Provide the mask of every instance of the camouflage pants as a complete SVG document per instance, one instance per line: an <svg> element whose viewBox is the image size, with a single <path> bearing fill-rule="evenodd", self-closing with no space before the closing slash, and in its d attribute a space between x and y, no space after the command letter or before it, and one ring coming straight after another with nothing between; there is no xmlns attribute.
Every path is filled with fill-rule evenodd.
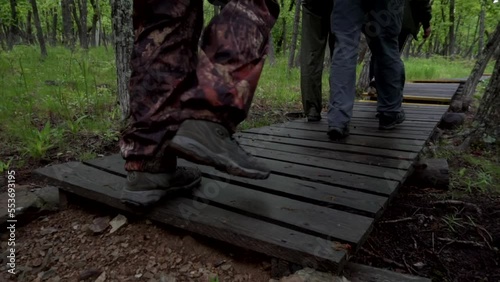
<svg viewBox="0 0 500 282"><path fill-rule="evenodd" d="M279 6L276 0L233 0L226 5L219 15L215 16L201 35L203 24L203 0L135 0L133 19L135 38L131 59L130 100L130 111L129 124L122 133L120 144L121 153L126 161L125 170L157 172L175 170L177 157L168 150L168 142L174 135L183 121L189 119L207 120L223 124L232 134L240 122L247 116L264 63L264 58L267 53L269 33L279 14Z"/></svg>

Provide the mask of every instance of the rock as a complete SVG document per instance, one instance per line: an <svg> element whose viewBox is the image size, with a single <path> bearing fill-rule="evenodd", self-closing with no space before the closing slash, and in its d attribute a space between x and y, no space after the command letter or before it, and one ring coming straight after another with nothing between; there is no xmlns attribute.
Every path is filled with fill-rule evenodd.
<svg viewBox="0 0 500 282"><path fill-rule="evenodd" d="M37 268L35 267L39 267L42 263L43 262L41 258L36 258L32 261L31 266Z"/></svg>
<svg viewBox="0 0 500 282"><path fill-rule="evenodd" d="M439 127L445 129L455 129L459 127L464 124L465 118L465 113L455 113L449 112L445 114L441 120Z"/></svg>
<svg viewBox="0 0 500 282"><path fill-rule="evenodd" d="M95 281L96 282L104 282L106 279L106 272L102 272L99 276Z"/></svg>
<svg viewBox="0 0 500 282"><path fill-rule="evenodd" d="M454 112L462 112L463 110L463 104L462 100L459 100L457 99L452 101L450 106L450 110Z"/></svg>
<svg viewBox="0 0 500 282"><path fill-rule="evenodd" d="M426 159L428 160L423 160L414 165L415 170L414 171L407 181L406 183L414 186L427 188L429 187L446 190L448 189L450 181L449 168L448 163L446 159Z"/></svg>
<svg viewBox="0 0 500 282"><path fill-rule="evenodd" d="M127 223L127 218L124 216L120 214L119 214L108 223L112 226L110 227L112 227L109 233L113 233L119 229L121 227Z"/></svg>
<svg viewBox="0 0 500 282"><path fill-rule="evenodd" d="M59 204L59 190L57 187L51 186L48 186L41 188L34 191L34 194L38 197L43 201L43 205L40 209L45 210L53 211L58 210Z"/></svg>
<svg viewBox="0 0 500 282"><path fill-rule="evenodd" d="M221 269L225 271L229 270L230 268L231 270L232 265L230 264L225 264L221 266Z"/></svg>
<svg viewBox="0 0 500 282"><path fill-rule="evenodd" d="M43 228L40 232L41 235L43 236L48 235L54 233L58 231L57 229L52 227L47 227L49 228Z"/></svg>
<svg viewBox="0 0 500 282"><path fill-rule="evenodd" d="M108 227L110 221L109 217L105 216L107 217L102 217L96 218L94 219L92 224L90 225L89 226L90 230L96 234L98 234L104 232Z"/></svg>
<svg viewBox="0 0 500 282"><path fill-rule="evenodd" d="M290 276L281 278L278 282L322 282L326 281L331 282L349 282L349 280L344 277L335 276L335 275L328 273L317 271L313 269L309 268L305 268L301 270Z"/></svg>
<svg viewBox="0 0 500 282"><path fill-rule="evenodd" d="M160 273L158 282L175 282L178 280L173 276L168 274Z"/></svg>
<svg viewBox="0 0 500 282"><path fill-rule="evenodd" d="M88 278L95 278L99 277L102 272L100 270L93 268L85 270L79 273L78 281L90 279Z"/></svg>
<svg viewBox="0 0 500 282"><path fill-rule="evenodd" d="M443 130L439 129L440 128L436 128L432 134L431 138L430 139L431 142L433 143L437 143L439 141L443 134Z"/></svg>
<svg viewBox="0 0 500 282"><path fill-rule="evenodd" d="M416 268L420 270L421 269L426 265L422 262L418 262L414 264L413 264Z"/></svg>

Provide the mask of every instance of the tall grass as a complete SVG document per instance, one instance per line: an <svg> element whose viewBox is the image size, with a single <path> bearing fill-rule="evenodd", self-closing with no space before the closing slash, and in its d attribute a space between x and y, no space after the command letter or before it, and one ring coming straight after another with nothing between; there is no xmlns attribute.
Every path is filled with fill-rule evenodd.
<svg viewBox="0 0 500 282"><path fill-rule="evenodd" d="M32 159L37 160L47 158L71 156L81 159L91 157L107 146L116 146L119 128L119 110L116 100L116 77L113 51L100 48L73 52L61 47L49 48L49 57L42 62L39 58L39 51L37 47L18 46L12 52L0 53L0 142L4 145L0 149L0 164L10 164L12 155L18 160ZM300 78L299 68L287 71L287 56L279 56L273 66L267 62L255 95L250 118L242 124L241 128L260 126L273 122L282 117L286 111L301 111ZM443 58L419 59L413 58L405 61L407 79L463 78L467 76L474 63L469 61L449 61ZM329 89L328 76L329 70L326 66L323 78L323 97L326 105Z"/></svg>

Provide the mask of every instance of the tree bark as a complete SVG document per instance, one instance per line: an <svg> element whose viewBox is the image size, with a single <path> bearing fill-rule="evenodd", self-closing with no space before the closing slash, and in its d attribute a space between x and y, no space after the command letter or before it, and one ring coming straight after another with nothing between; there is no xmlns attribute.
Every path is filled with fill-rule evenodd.
<svg viewBox="0 0 500 282"><path fill-rule="evenodd" d="M449 30L449 37L448 44L449 42L448 49L449 47L448 54L451 58L454 54L455 42L455 0L450 0L449 19L450 23Z"/></svg>
<svg viewBox="0 0 500 282"><path fill-rule="evenodd" d="M17 42L18 42L19 38L19 32L17 10L17 4L16 0L10 0L11 12L11 19L9 32L8 37L8 48L10 51Z"/></svg>
<svg viewBox="0 0 500 282"><path fill-rule="evenodd" d="M269 60L269 64L272 66L274 66L276 63L275 49L274 44L274 40L272 34L272 32L269 37L269 47L268 45L269 51L268 56Z"/></svg>
<svg viewBox="0 0 500 282"><path fill-rule="evenodd" d="M369 72L372 55L370 50L367 50L364 60L362 70L361 70L357 84L357 89L360 91L364 91L368 88L370 81Z"/></svg>
<svg viewBox="0 0 500 282"><path fill-rule="evenodd" d="M57 45L57 31L58 19L57 8L53 8L52 11L52 31L51 38L52 44L53 46Z"/></svg>
<svg viewBox="0 0 500 282"><path fill-rule="evenodd" d="M79 0L73 1L75 0L72 0L72 9L73 19L76 25L77 29L77 35L80 41L80 45L81 44L81 40L82 28L79 15L80 8L80 4ZM76 37L75 40L76 42Z"/></svg>
<svg viewBox="0 0 500 282"><path fill-rule="evenodd" d="M29 11L27 16L26 31L26 38L27 44L31 45L34 44L34 39L32 27L32 11Z"/></svg>
<svg viewBox="0 0 500 282"><path fill-rule="evenodd" d="M471 73L464 86L461 99L465 105L469 104L468 102L471 98L475 92L477 85L485 70L491 58L500 44L500 23L498 23L494 33L492 35L478 58L474 67Z"/></svg>
<svg viewBox="0 0 500 282"><path fill-rule="evenodd" d="M80 10L80 27L81 25L80 32L80 44L83 49L88 49L88 39L87 20L87 16L88 12L87 5L87 0L80 0L79 4Z"/></svg>
<svg viewBox="0 0 500 282"><path fill-rule="evenodd" d="M72 32L72 18L71 14L72 10L73 2L72 0L62 0L61 4L62 8L63 31L63 44L68 48L72 48L74 44L74 40Z"/></svg>
<svg viewBox="0 0 500 282"><path fill-rule="evenodd" d="M300 14L301 0L295 0L295 12L293 29L292 38L288 63L288 69L289 71L293 68L294 64L295 55L297 47L298 36L299 32L300 20Z"/></svg>
<svg viewBox="0 0 500 282"><path fill-rule="evenodd" d="M33 14L35 25L37 31L37 35L38 41L40 46L42 59L46 58L47 56L47 51L43 34L43 32L40 19L37 5L36 0L30 0L33 12Z"/></svg>
<svg viewBox="0 0 500 282"><path fill-rule="evenodd" d="M491 145L500 145L500 58L498 58L495 65L493 72L477 113L474 120L475 130L471 139L473 143L479 143Z"/></svg>
<svg viewBox="0 0 500 282"><path fill-rule="evenodd" d="M133 31L131 18L132 16L132 1L128 0L111 0L112 22L113 23L114 39L115 55L117 71L118 98L122 112L122 119L125 120L129 115L129 92L128 90L130 74L131 73L129 65L130 57L133 45Z"/></svg>
<svg viewBox="0 0 500 282"><path fill-rule="evenodd" d="M485 5L485 1L483 0L481 0L481 11L479 19L479 41L478 56L480 55L484 45L485 24L485 16L486 12Z"/></svg>

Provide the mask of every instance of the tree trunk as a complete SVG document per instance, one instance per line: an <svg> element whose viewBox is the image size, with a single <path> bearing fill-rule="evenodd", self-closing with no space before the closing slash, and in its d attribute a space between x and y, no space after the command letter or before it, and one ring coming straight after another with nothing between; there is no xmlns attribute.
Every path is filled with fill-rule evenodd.
<svg viewBox="0 0 500 282"><path fill-rule="evenodd" d="M87 6L87 0L81 0L79 1L80 13L80 27L81 25L80 32L80 44L83 49L88 49L88 41L87 20L87 15L88 11Z"/></svg>
<svg viewBox="0 0 500 282"><path fill-rule="evenodd" d="M17 15L17 5L16 0L10 0L11 12L11 17L10 28L8 36L8 48L10 51L17 42L18 42L19 36L18 18Z"/></svg>
<svg viewBox="0 0 500 282"><path fill-rule="evenodd" d="M357 84L357 89L360 91L364 91L368 88L370 81L369 72L371 59L372 55L370 50L368 50L365 56L362 69L360 73L359 78Z"/></svg>
<svg viewBox="0 0 500 282"><path fill-rule="evenodd" d="M63 30L63 44L68 48L72 48L74 45L74 39L72 33L72 18L71 14L72 10L73 2L72 0L62 0L61 4L62 8Z"/></svg>
<svg viewBox="0 0 500 282"><path fill-rule="evenodd" d="M122 119L125 120L129 115L129 92L128 90L130 74L131 73L129 65L130 58L133 45L133 31L131 18L132 16L132 1L128 0L111 0L112 21L113 25L115 54L117 71L118 98L122 112Z"/></svg>
<svg viewBox="0 0 500 282"><path fill-rule="evenodd" d="M269 60L269 64L272 66L274 66L276 63L275 49L274 44L274 40L272 34L272 32L269 37L269 47L268 45L269 51L268 56Z"/></svg>
<svg viewBox="0 0 500 282"><path fill-rule="evenodd" d="M26 37L27 44L31 45L34 44L34 38L32 28L32 13L33 12L29 11L27 16Z"/></svg>
<svg viewBox="0 0 500 282"><path fill-rule="evenodd" d="M37 31L37 35L38 41L40 46L42 59L43 59L47 57L47 51L45 43L45 40L43 36L43 32L39 16L36 0L30 0L33 12L33 14L35 25Z"/></svg>
<svg viewBox="0 0 500 282"><path fill-rule="evenodd" d="M369 48L367 42L366 37L362 33L360 40L360 46L358 54L358 59L357 63L358 65L363 63L366 55Z"/></svg>
<svg viewBox="0 0 500 282"><path fill-rule="evenodd" d="M79 11L81 10L79 0L73 1L75 0L72 0L72 9L73 19L76 25L77 29L77 35L80 41L80 45L82 43L82 39L81 36L82 32L82 28L79 15L78 12ZM76 42L76 39L75 40Z"/></svg>
<svg viewBox="0 0 500 282"><path fill-rule="evenodd" d="M478 58L474 67L469 77L465 83L461 99L464 105L468 105L471 98L475 92L477 85L485 70L491 58L500 44L500 22L497 26L495 31L490 38L482 52Z"/></svg>
<svg viewBox="0 0 500 282"><path fill-rule="evenodd" d="M479 143L491 145L500 144L500 58L498 58L495 65L493 72L477 113L474 120L475 130L471 137L472 143Z"/></svg>
<svg viewBox="0 0 500 282"><path fill-rule="evenodd" d="M58 19L57 8L53 8L52 11L52 31L51 38L52 44L53 46L57 45L57 29Z"/></svg>
<svg viewBox="0 0 500 282"><path fill-rule="evenodd" d="M449 37L448 44L449 42L448 49L449 47L448 54L451 58L454 54L455 40L455 0L450 0L449 19L450 23L449 30Z"/></svg>
<svg viewBox="0 0 500 282"><path fill-rule="evenodd" d="M92 19L91 36L91 46L95 46L94 47L98 45L98 41L99 31L98 22L100 17L99 13L100 14L98 6L98 0L90 0L92 6L94 11Z"/></svg>
<svg viewBox="0 0 500 282"><path fill-rule="evenodd" d="M485 4L484 0L481 0L481 11L479 19L479 42L478 56L480 55L484 45L485 24L485 15L486 13Z"/></svg>
<svg viewBox="0 0 500 282"><path fill-rule="evenodd" d="M297 47L298 36L300 23L300 14L301 0L295 0L295 12L293 29L292 38L288 63L288 69L289 71L293 68L294 64L295 54Z"/></svg>

